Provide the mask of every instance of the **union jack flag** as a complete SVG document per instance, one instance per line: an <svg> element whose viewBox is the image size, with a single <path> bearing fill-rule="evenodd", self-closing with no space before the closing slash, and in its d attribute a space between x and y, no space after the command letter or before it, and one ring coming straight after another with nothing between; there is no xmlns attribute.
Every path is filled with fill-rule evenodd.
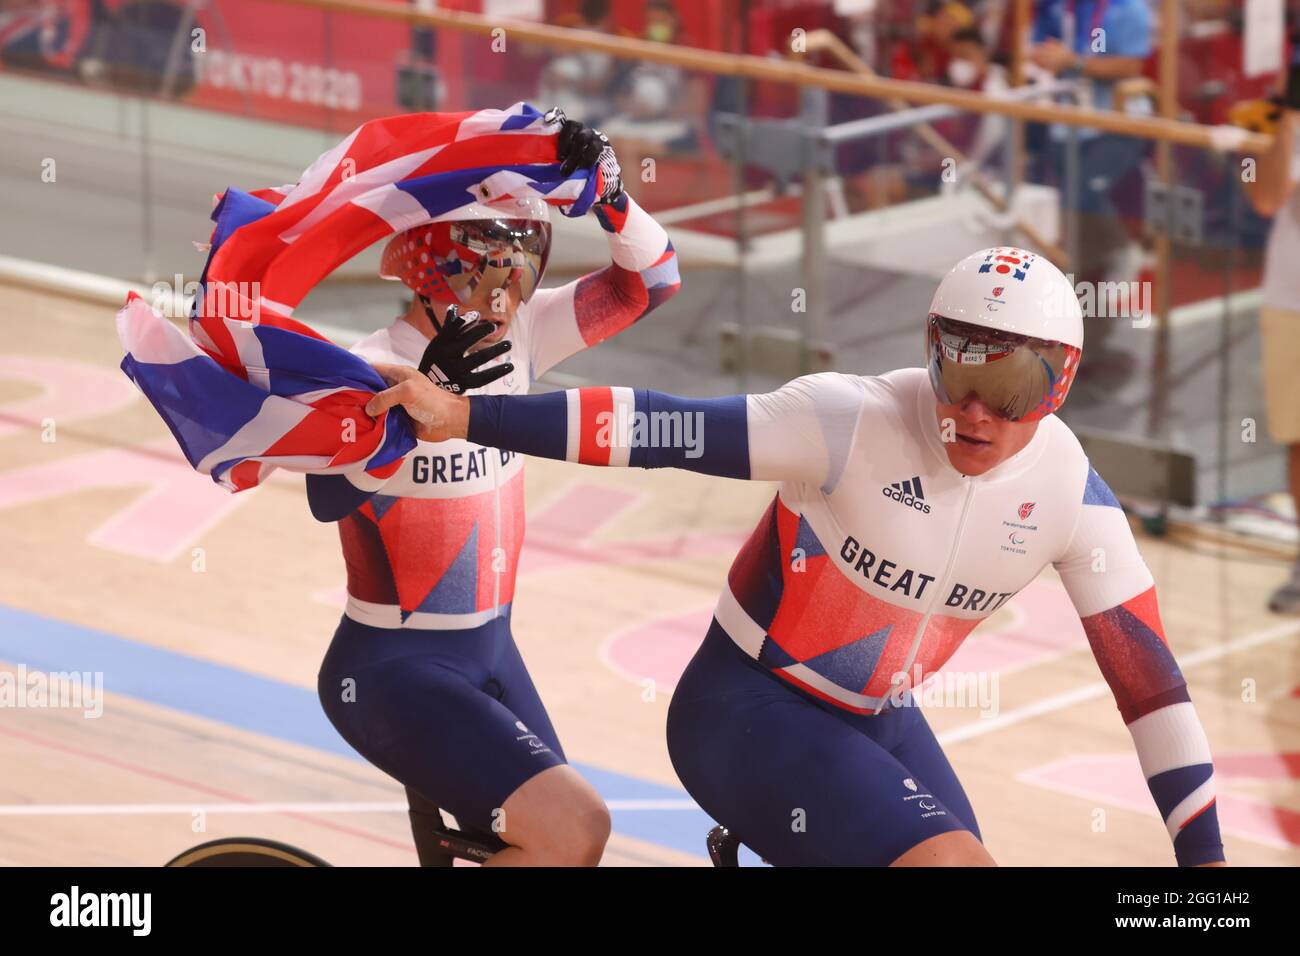
<svg viewBox="0 0 1300 956"><path fill-rule="evenodd" d="M133 293L117 317L117 330L127 354L121 365L167 423L192 466L234 492L257 485L277 467L324 474L365 471L380 479L392 474L415 444L413 426L400 408L376 421L363 412L367 400L387 386L368 364L291 317L296 306L319 281L350 258L381 239L472 203L491 205L538 196L574 218L585 213L599 196L600 178L596 169L580 169L565 177L556 158L560 125L522 101L506 110L401 115L367 122L309 166L296 184L244 192L230 187L217 199L210 249L186 336Z"/></svg>

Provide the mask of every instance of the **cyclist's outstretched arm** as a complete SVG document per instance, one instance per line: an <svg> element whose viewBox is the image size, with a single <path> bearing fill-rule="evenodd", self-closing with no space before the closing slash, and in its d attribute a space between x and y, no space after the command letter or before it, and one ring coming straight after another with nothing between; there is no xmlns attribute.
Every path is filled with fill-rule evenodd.
<svg viewBox="0 0 1300 956"><path fill-rule="evenodd" d="M854 377L827 372L796 379L772 393L705 399L686 398L649 390L614 387L591 387L527 396L474 396L466 400L432 389L397 366L375 366L396 386L373 399L366 411L375 415L401 403L416 422L422 439L435 441L461 437L480 444L537 456L592 465L679 468L706 474L743 479L804 481L829 489L838 479L851 448L861 407L863 385Z"/></svg>
<svg viewBox="0 0 1300 956"><path fill-rule="evenodd" d="M1188 689L1163 632L1152 575L1142 559L1121 506L1099 475L1090 468L1079 517L1069 547L1055 564L1083 624L1088 641L1132 737L1143 772L1173 843L1178 864L1186 866L1224 861L1217 815L1212 760L1208 740L1191 702Z"/></svg>

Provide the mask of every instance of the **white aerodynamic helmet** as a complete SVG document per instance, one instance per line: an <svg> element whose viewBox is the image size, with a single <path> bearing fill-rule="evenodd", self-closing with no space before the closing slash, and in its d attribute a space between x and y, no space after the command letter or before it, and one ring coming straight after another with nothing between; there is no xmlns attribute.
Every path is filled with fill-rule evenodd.
<svg viewBox="0 0 1300 956"><path fill-rule="evenodd" d="M944 403L956 403L973 393L998 414L1015 421L1034 421L1056 411L1064 401L1079 365L1083 343L1083 313L1072 284L1053 263L1034 253L1015 248L1001 247L979 251L961 260L941 281L930 306L926 334L927 365L936 396Z"/></svg>

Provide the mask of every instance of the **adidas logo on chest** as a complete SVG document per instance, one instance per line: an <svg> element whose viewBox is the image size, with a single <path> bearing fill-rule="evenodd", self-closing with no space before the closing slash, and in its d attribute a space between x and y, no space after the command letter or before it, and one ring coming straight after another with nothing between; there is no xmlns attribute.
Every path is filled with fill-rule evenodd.
<svg viewBox="0 0 1300 956"><path fill-rule="evenodd" d="M882 488L882 494L896 502L922 513L927 514L931 511L930 505L926 502L920 476L915 477L899 482L894 482Z"/></svg>

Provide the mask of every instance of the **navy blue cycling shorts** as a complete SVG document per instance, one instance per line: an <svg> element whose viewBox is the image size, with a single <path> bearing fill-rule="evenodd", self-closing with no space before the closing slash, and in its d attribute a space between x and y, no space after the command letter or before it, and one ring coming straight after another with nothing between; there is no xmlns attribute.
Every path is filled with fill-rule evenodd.
<svg viewBox="0 0 1300 956"><path fill-rule="evenodd" d="M489 830L496 811L518 787L541 771L566 762L559 740L517 649L505 615L473 629L450 631L375 628L343 617L318 673L318 694L328 718L347 742L371 763L455 816L460 826Z"/></svg>
<svg viewBox="0 0 1300 956"><path fill-rule="evenodd" d="M701 808L767 861L777 865L887 865L924 840L957 829L980 835L970 803L919 707L891 707L874 716L858 714L833 706L775 677L736 646L716 621L679 682L671 700L667 726L669 753L678 776Z"/></svg>

